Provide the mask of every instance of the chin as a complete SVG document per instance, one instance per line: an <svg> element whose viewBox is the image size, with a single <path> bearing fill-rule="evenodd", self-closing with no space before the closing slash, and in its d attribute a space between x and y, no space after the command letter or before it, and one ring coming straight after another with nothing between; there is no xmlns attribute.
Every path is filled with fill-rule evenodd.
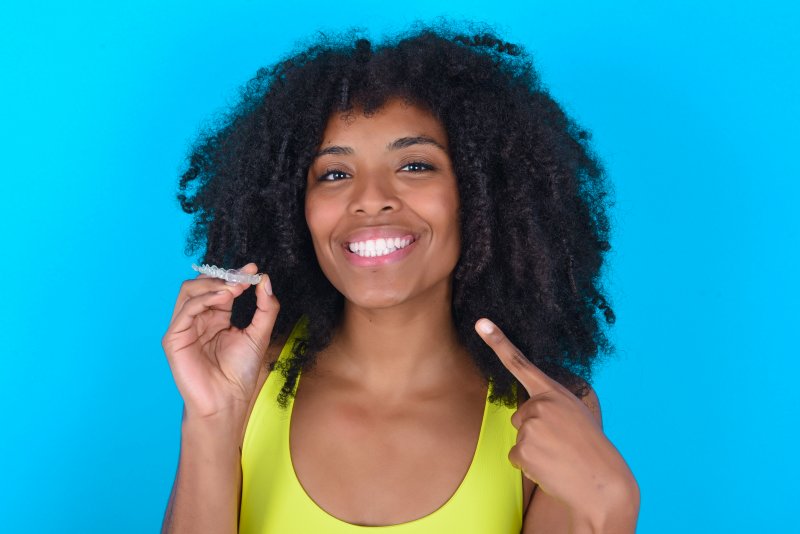
<svg viewBox="0 0 800 534"><path fill-rule="evenodd" d="M376 293L371 295L360 295L355 298L345 295L345 298L352 304L360 308L364 308L378 310L395 306L403 303L404 299L398 295L380 293Z"/></svg>
<svg viewBox="0 0 800 534"><path fill-rule="evenodd" d="M354 305L362 308L373 309L378 309L389 308L399 304L407 300L407 296L399 294L395 292L390 292L383 290L378 291L358 292L355 294L351 293L349 294L345 293L345 299Z"/></svg>

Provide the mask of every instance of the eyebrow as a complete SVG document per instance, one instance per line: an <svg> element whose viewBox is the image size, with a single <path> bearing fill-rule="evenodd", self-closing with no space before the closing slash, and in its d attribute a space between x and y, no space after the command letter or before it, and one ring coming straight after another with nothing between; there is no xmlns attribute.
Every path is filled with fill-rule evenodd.
<svg viewBox="0 0 800 534"><path fill-rule="evenodd" d="M398 138L387 145L387 150L398 150L419 144L428 145L433 145L446 152L446 148L434 139L425 135L421 136L414 136ZM315 155L315 159L327 155L352 155L356 152L350 147L346 146L332 145L318 151Z"/></svg>
<svg viewBox="0 0 800 534"><path fill-rule="evenodd" d="M387 145L387 150L396 150L408 147L417 144L423 144L432 145L437 147L444 151L447 151L442 145L432 138L427 136L415 136L411 137L407 137L399 138Z"/></svg>
<svg viewBox="0 0 800 534"><path fill-rule="evenodd" d="M325 155L351 155L355 152L352 148L343 146L333 145L320 150L315 155L315 159Z"/></svg>

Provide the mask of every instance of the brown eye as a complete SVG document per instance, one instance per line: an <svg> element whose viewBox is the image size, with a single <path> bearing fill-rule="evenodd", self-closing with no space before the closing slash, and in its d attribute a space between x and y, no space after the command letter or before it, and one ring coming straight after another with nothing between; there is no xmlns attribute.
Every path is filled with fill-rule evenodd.
<svg viewBox="0 0 800 534"><path fill-rule="evenodd" d="M416 173L434 170L433 166L429 164L421 162L411 162L401 167L401 170L409 172Z"/></svg>
<svg viewBox="0 0 800 534"><path fill-rule="evenodd" d="M343 171L334 169L327 169L324 173L317 178L317 181L336 181L347 178L351 175Z"/></svg>

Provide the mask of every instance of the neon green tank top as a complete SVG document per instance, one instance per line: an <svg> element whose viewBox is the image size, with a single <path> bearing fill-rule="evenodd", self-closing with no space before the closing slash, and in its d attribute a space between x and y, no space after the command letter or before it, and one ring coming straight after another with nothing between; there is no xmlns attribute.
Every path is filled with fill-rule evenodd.
<svg viewBox="0 0 800 534"><path fill-rule="evenodd" d="M522 524L522 473L508 461L508 454L516 441L516 430L509 420L514 410L488 402L488 394L478 441L472 462L464 479L449 500L431 514L409 522L386 526L362 526L344 522L321 509L307 494L296 477L289 451L289 435L293 401L283 411L278 405L276 399L283 384L283 375L276 369L268 377L254 405L245 433L241 459L243 475L239 534L289 534L296 533L353 534L379 530L388 534L447 533L469 534L476 533L519 534ZM303 333L302 320L294 328L280 354L279 361L284 361L290 356L294 339Z"/></svg>

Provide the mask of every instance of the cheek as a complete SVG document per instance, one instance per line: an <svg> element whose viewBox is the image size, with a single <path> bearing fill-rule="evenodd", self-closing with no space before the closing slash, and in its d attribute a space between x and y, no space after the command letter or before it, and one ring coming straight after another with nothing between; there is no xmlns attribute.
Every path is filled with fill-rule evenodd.
<svg viewBox="0 0 800 534"><path fill-rule="evenodd" d="M437 250L441 252L446 250L449 255L453 254L460 255L460 245L459 198L456 191L448 187L435 191L429 191L417 197L411 204L416 206L417 213L431 225Z"/></svg>
<svg viewBox="0 0 800 534"><path fill-rule="evenodd" d="M459 198L457 192L454 188L447 188L439 192L435 201L430 203L428 208L432 216L439 222L440 232L451 238L458 240L460 231L459 216Z"/></svg>
<svg viewBox="0 0 800 534"><path fill-rule="evenodd" d="M308 195L305 202L305 217L315 248L327 241L326 236L330 236L330 231L335 223L336 219L331 203L322 201L315 195Z"/></svg>

